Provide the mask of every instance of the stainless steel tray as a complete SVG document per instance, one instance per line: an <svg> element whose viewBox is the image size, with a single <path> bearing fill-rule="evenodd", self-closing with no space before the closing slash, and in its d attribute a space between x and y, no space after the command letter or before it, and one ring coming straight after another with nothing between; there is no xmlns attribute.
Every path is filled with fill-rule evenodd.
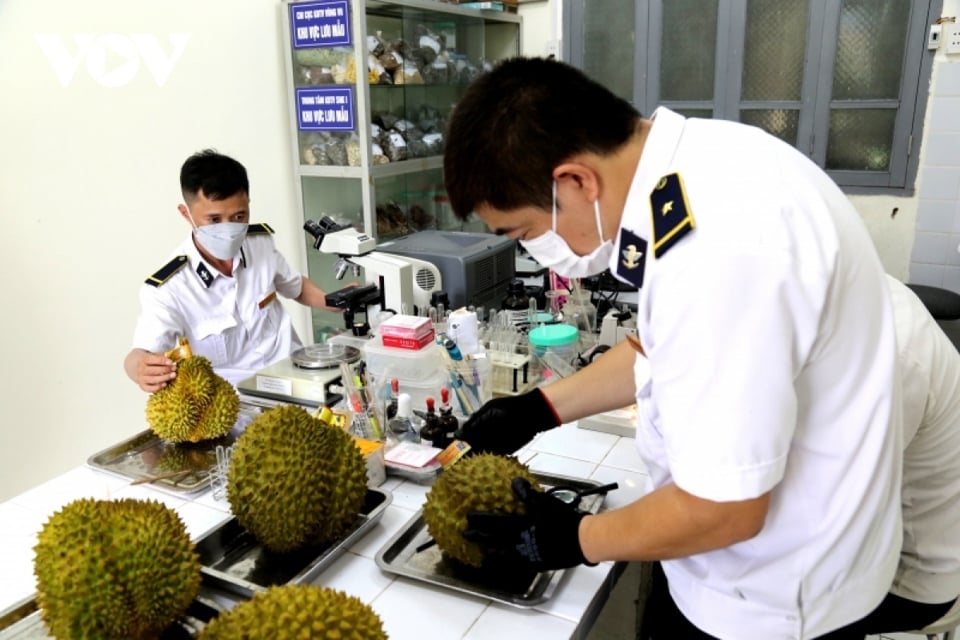
<svg viewBox="0 0 960 640"><path fill-rule="evenodd" d="M420 547L432 542L420 510L378 552L375 559L379 567L384 571L522 608L529 608L547 601L553 594L563 574L563 570L536 572L512 572L475 569L448 559L435 544L419 552ZM546 488L561 486L579 490L588 490L602 485L594 481L551 474L534 472L534 476ZM604 495L590 495L581 498L580 509L596 514L602 506Z"/></svg>
<svg viewBox="0 0 960 640"><path fill-rule="evenodd" d="M53 640L43 621L35 598L31 597L0 614L0 640ZM177 640L195 638L205 627L207 623L223 611L218 605L202 597L198 597L193 601L185 614L167 629L161 637L161 640Z"/></svg>
<svg viewBox="0 0 960 640"><path fill-rule="evenodd" d="M216 466L216 446L230 447L242 431L265 408L248 402L241 401L240 412L237 422L230 432L220 438L196 443L173 444L164 440L148 429L130 438L90 456L87 461L88 466L135 481L150 482L151 486L178 494L195 494L206 490L212 482L212 472Z"/></svg>
<svg viewBox="0 0 960 640"><path fill-rule="evenodd" d="M355 541L360 538L380 520L392 499L392 493L377 489L368 489L363 506L351 528L341 539L331 544L315 546L285 554L273 553L266 549L233 518L218 527L197 542L205 584L215 586L246 598L273 585L307 583L329 566Z"/></svg>

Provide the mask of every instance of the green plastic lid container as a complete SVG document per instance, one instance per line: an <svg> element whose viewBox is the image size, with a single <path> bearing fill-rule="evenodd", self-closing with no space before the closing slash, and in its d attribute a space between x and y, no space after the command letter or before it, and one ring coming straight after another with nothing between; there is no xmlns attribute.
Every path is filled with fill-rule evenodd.
<svg viewBox="0 0 960 640"><path fill-rule="evenodd" d="M529 333L529 340L531 344L540 347L565 346L576 342L579 338L579 332L576 326L565 324L555 324L534 328Z"/></svg>

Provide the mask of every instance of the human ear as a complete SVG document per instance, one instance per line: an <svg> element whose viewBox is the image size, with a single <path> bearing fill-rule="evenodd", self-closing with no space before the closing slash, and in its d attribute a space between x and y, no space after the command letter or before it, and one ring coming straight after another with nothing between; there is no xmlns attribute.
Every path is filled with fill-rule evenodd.
<svg viewBox="0 0 960 640"><path fill-rule="evenodd" d="M580 162L570 161L557 166L552 173L553 178L558 184L558 191L561 184L565 186L567 191L571 186L586 202L593 202L598 199L600 188L600 178L597 172L589 166Z"/></svg>

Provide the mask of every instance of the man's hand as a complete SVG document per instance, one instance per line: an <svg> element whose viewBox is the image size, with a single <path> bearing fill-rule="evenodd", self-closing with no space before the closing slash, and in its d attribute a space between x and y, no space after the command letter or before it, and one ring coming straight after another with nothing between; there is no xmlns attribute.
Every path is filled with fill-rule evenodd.
<svg viewBox="0 0 960 640"><path fill-rule="evenodd" d="M524 394L497 398L489 401L472 414L457 434L458 439L466 441L476 453L486 452L504 455L512 454L532 440L537 433L559 426L561 422L550 403L538 388Z"/></svg>
<svg viewBox="0 0 960 640"><path fill-rule="evenodd" d="M488 512L475 512L467 515L468 529L462 534L466 539L479 545L486 556L504 562L525 564L535 571L568 568L587 562L579 542L579 522L589 514L579 511L575 506L564 502L550 494L534 490L528 481L519 477L513 479L512 486L515 495L526 505L525 515Z"/></svg>
<svg viewBox="0 0 960 640"><path fill-rule="evenodd" d="M138 349L131 352L128 356L125 365L128 374L141 389L151 393L163 388L176 376L176 367L175 362L162 354L153 353Z"/></svg>

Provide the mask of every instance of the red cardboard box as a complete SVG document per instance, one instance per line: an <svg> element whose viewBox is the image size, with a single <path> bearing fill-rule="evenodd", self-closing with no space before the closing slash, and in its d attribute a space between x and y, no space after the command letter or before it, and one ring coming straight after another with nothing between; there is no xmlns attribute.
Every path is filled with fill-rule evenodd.
<svg viewBox="0 0 960 640"><path fill-rule="evenodd" d="M433 342L435 335L435 331L431 328L428 333L418 337L406 337L382 334L381 337L384 346L411 350L419 350Z"/></svg>
<svg viewBox="0 0 960 640"><path fill-rule="evenodd" d="M433 326L429 318L417 316L405 315L396 315L382 322L377 329L378 333L382 336L419 339L429 334L432 335L434 332Z"/></svg>

